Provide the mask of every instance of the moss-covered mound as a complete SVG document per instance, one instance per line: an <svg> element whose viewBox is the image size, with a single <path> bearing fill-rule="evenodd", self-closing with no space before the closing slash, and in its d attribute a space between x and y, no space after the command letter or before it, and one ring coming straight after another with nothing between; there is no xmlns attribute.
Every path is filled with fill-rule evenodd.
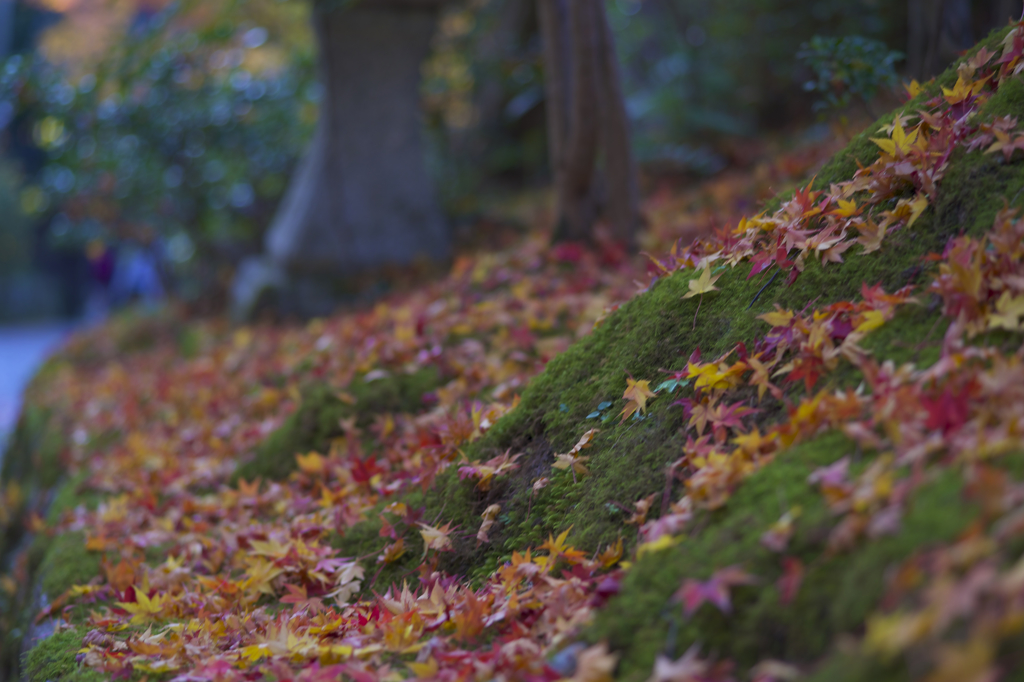
<svg viewBox="0 0 1024 682"><path fill-rule="evenodd" d="M375 416L390 413L417 413L425 408L424 398L440 384L440 374L434 366L410 374L396 373L366 381L366 377L356 378L341 395L323 384L312 384L305 392L298 410L292 415L258 447L253 459L236 469L235 479L253 480L258 477L273 480L285 479L296 468L295 455L311 452L327 452L332 440L343 434L343 421L355 418L355 426L362 428L368 426Z"/></svg>
<svg viewBox="0 0 1024 682"><path fill-rule="evenodd" d="M1004 73L966 118L950 117L928 129L953 140L945 157L907 141L901 115L916 116L943 97L952 108L974 96L956 67L859 136L816 176L812 188L825 191L874 163L888 143L911 161L866 177L896 187L874 205L825 201L807 190L771 202L765 212L786 211L785 220L864 210L863 238L830 258L808 257L781 278L757 266L758 249L713 259L698 247L689 254L704 268L675 267L552 360L526 387L517 406L491 426L479 408L446 428L464 430L458 448L444 450L442 438L407 419L407 446L454 463L433 476L390 488L373 482L378 461L368 456L357 480L347 468L345 486L371 502L329 528L302 528L309 539L324 531L340 554L374 566L360 587L367 600L408 582L430 553L425 581L433 569L468 578L476 587L558 534L588 557L621 540L630 566L594 595L595 617L572 636L611 647L619 679L645 681L659 658L677 659L689 650L733 664L740 679L765 660L785 661L774 668L785 679L796 669L819 680L915 679L939 669L933 656L896 656L912 646L880 643L879 631L909 641L929 627L922 618L886 631L876 616L925 583L925 574L960 579L984 557L991 575L1018 561L1024 548L1004 522L1001 546L986 535L1019 499L1024 460L1014 428L983 452L925 466L945 436L964 426L967 409L957 396L999 383L991 376L949 385L941 383L970 361L999 363L1021 349L1020 314L1010 293L984 313L1001 320L965 334L985 261L1016 251L1005 239L981 242L1005 209L1024 208L1024 157L987 149L1024 109L1024 76ZM334 503L315 482L316 465L300 472L295 455L330 451L334 440L353 431L383 433L381 415L424 413L424 398L442 384L441 372L432 368L363 373L342 391L324 384L307 384L298 409L235 470L232 485L258 478L302 483ZM72 586L111 580L117 552L87 550L85 529L27 539L24 506L18 524L4 523L0 555L18 556L31 590L0 596L6 636L2 673L14 673L40 597L56 600ZM851 418L797 429L829 395L842 410L860 402L882 374L914 378L934 438L914 458L892 464L899 444L898 422L884 425L886 440ZM53 475L68 434L54 414L28 409L5 461L2 481L17 481L28 496L54 498L51 513L97 502L80 478L59 483ZM814 341L801 337L809 359L825 347L834 352L803 380L784 381L796 368L795 351L758 386L731 378L729 361L770 356L793 317L813 323L845 316ZM1007 618L985 626L983 649L943 648L943 672L981 680L997 663L1019 675L1023 668L1014 649L1024 618ZM73 658L85 635L80 608L68 613L73 626L31 650L21 669L33 680L94 678ZM260 529L245 542L277 561L260 565L268 573L289 560L267 537L273 504L250 486L217 490ZM739 443L771 435L774 450L745 459L714 501L700 500L693 481ZM188 510L160 527L198 533L221 518L206 500L189 497ZM428 674L436 662L394 634L389 662ZM820 481L828 477L870 482L846 507ZM518 454L514 469L481 485L473 466ZM709 413L723 397L698 382L714 373L741 419ZM623 410L624 389L639 385L655 389L643 410ZM643 522L682 518L672 532L653 536ZM225 557L207 547L194 560L207 572ZM969 55L1001 50L1006 31L995 33ZM444 524L448 546L424 547L429 531ZM453 616L434 625L440 639L466 623ZM482 652L496 642L473 634L458 644ZM305 490L288 501L306 513L318 504ZM400 539L407 551L396 559L371 563ZM944 253L955 238L975 239L976 250ZM941 178L924 192L919 174L941 166ZM893 229L873 244L869 227L884 219ZM488 542L476 537L487 510L493 510ZM364 436L358 447L385 460L372 436ZM399 317L409 338L428 324ZM978 494L978 485L999 489L998 505ZM940 368L934 378L897 367ZM775 257L779 273L788 261L780 240ZM140 446L129 453L144 464L152 454ZM880 510L880 499L899 515L867 517ZM991 137L971 145L963 128ZM389 604L386 610L408 617L407 605ZM1012 572L989 591L1021 580ZM268 578L261 606L276 595ZM914 286L917 301L893 293ZM978 419L993 430L1001 424L991 415ZM288 593L292 604L305 599L304 589ZM513 333L502 329L502 343L517 344ZM705 430L702 419L731 426ZM964 541L967 549L934 554ZM696 284L714 275L716 289ZM1006 277L991 286L1017 287ZM207 578L203 590L225 586ZM448 598L431 593L433 608ZM160 422L177 426L177 412ZM565 584L582 579L566 571ZM248 665L266 655L254 650ZM143 500L155 508L167 499ZM707 679L725 679L705 669Z"/></svg>
<svg viewBox="0 0 1024 682"><path fill-rule="evenodd" d="M677 458L686 439L677 398L692 396L692 386L655 401L644 419L619 424L617 411L627 377L655 379L686 368L690 355L697 349L706 360L716 358L741 343L752 345L768 328L758 317L779 307L796 310L859 299L865 283L891 292L905 286L926 284L934 271L925 256L941 253L953 236L982 236L1005 207L1024 208L1024 160L1018 155L1008 164L1000 156L957 149L934 200L911 229L892 235L882 250L865 255L859 245L848 251L841 265L810 261L792 286L780 278L749 278L749 264L723 270L717 284L721 295L683 300L695 271L681 271L656 282L651 290L620 307L603 325L550 362L544 372L530 383L518 408L498 422L484 438L466 449L471 459L485 459L510 449L526 453L524 466L496 492L477 494L452 472L440 480L435 497L449 508L464 497L466 514L477 516L489 503L503 501L500 555L540 543L550 534L572 527L574 543L589 550L616 539L622 528L623 506L665 487L664 466ZM867 338L863 346L876 357L926 366L937 359L945 323L936 305L925 300L925 305L901 311L895 321ZM815 187L850 178L857 167L878 157L878 146L868 140L894 116L890 113L857 137L817 176ZM566 453L588 429L601 429L588 450L590 476L577 485L569 474L555 475L552 486L531 494L530 482L550 470L554 452ZM987 121L1014 111L1024 115L1024 79L1015 77L1002 86L977 115ZM957 79L953 68L903 108L909 112ZM854 387L864 378L848 364L829 377L834 387ZM782 404L770 405L757 416L755 425L769 424L785 414ZM988 38L981 46L998 46L1005 30ZM797 399L804 391L796 385L788 397ZM617 406L600 409L606 402Z"/></svg>
<svg viewBox="0 0 1024 682"><path fill-rule="evenodd" d="M596 330L550 362L525 391L520 405L465 451L471 460L485 460L507 451L524 453L521 467L484 493L449 470L431 491L406 498L410 505L426 504L428 518L443 517L461 528L476 528L486 507L499 503L502 510L488 546L463 537L440 565L449 571L484 578L513 555L569 529L568 543L592 553L623 536L628 548L637 538L624 523L635 501L651 496L675 499L685 488L666 476L666 467L679 458L690 432L678 400L693 397L693 385L658 396L644 417L620 423L617 412L628 376L656 381L684 369L696 350L707 362L743 343L752 349L769 328L759 317L778 308L798 310L860 299L863 285L879 285L887 292L928 283L937 270L928 255L941 254L953 237L985 235L1004 208L1024 208L1024 159L959 148L953 153L933 199L911 228L890 235L882 249L869 254L859 245L847 251L841 264L810 261L793 285L780 278L749 277L750 264L721 269L717 295L684 299L698 273L687 269L657 281L649 291L622 306ZM621 586L622 593L601 610L587 635L590 642L605 641L622 655L617 674L626 680L646 680L657 655L680 656L694 644L747 670L764 659L783 659L817 671L816 678L853 680L906 679L904 661L883 662L832 652L842 634L862 635L866 618L879 607L891 570L916 553L957 540L978 518L978 508L964 497L962 476L946 472L915 492L898 532L839 555L828 551L825 541L836 519L808 476L816 469L853 454L861 472L877 457L834 431L789 449L743 483L724 508L698 513L695 530L674 548L642 557ZM863 347L876 358L927 367L938 359L947 324L937 300L922 294L919 305L900 310L894 320L864 339ZM897 113L913 114L958 81L955 67L925 87L925 91L863 132L817 175L812 187L826 189L879 158L878 138ZM757 584L734 589L730 614L706 607L687 619L672 597L685 578L707 579L715 570L738 564L759 578ZM802 588L790 603L784 603L777 585L786 564L759 539L792 506L802 509L786 556L803 566ZM975 115L974 124L1024 114L1024 76L1006 79ZM552 470L555 453L567 453L585 432L600 428L587 452L589 475L577 481L569 471ZM384 547L375 519L353 529L339 545L353 555L372 553ZM751 425L764 429L785 418L787 406L807 395L802 385L793 385L782 401L767 400ZM865 379L860 370L845 362L814 391L854 388ZM1019 334L989 335L1011 353L1021 342ZM1006 33L999 30L975 49L998 50ZM551 484L537 492L531 485L541 476L551 476ZM408 574L398 570L383 574L374 589L385 589L388 576ZM1020 470L1019 452L1002 463ZM415 532L405 538L412 548L423 547Z"/></svg>

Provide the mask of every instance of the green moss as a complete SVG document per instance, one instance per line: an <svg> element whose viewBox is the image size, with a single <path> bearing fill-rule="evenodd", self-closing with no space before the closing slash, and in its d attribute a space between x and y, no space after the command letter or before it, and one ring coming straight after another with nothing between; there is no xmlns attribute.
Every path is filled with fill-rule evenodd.
<svg viewBox="0 0 1024 682"><path fill-rule="evenodd" d="M828 651L838 634L856 630L877 604L883 592L885 569L921 548L951 541L977 517L976 510L962 498L962 478L952 471L943 474L913 495L897 534L864 541L847 554L828 555L824 542L836 520L829 512L820 493L806 482L809 473L848 454L856 457L856 447L843 436L832 433L790 450L745 482L723 509L708 515L706 529L672 549L642 558L623 581L622 593L601 610L587 637L592 640L606 640L623 654L620 675L627 680L645 680L655 657L668 646L680 653L695 643L733 660L744 670L766 658L812 663ZM671 597L685 578L706 579L717 569L737 564L760 579L759 585L733 589L733 614L723 614L711 606L703 606L687 621ZM782 573L781 557L760 545L760 536L792 504L804 510L786 554L801 558L807 569L797 598L790 605L781 605L775 583Z"/></svg>
<svg viewBox="0 0 1024 682"><path fill-rule="evenodd" d="M296 469L295 455L315 451L326 453L332 439L342 435L338 421L356 416L358 426L365 426L372 422L374 415L391 412L415 413L423 409L423 395L437 388L440 383L440 375L436 368L429 367L411 374L395 373L383 378L368 382L362 379L355 379L345 391L356 399L354 404L345 403L329 386L318 384L308 387L304 393L299 409L291 416L257 448L254 459L240 466L233 477L236 482L240 478L251 480L257 477L278 480L285 478Z"/></svg>
<svg viewBox="0 0 1024 682"><path fill-rule="evenodd" d="M82 505L90 509L96 508L105 495L96 491L87 488L85 484L88 479L88 472L83 471L66 480L57 488L52 501L47 511L47 519L49 523L53 524L59 521L65 512L73 510Z"/></svg>
<svg viewBox="0 0 1024 682"><path fill-rule="evenodd" d="M617 423L627 376L657 382L665 370L680 370L697 347L706 361L730 350L740 341L750 345L769 328L756 317L778 306L795 310L860 298L862 286L878 284L890 292L907 285L923 286L933 272L923 256L941 251L953 236L986 233L1004 202L1024 207L1024 163L1003 163L996 156L960 151L953 155L936 198L913 228L893 231L877 253L864 254L858 245L845 254L845 263L824 266L812 260L792 286L760 276L748 280L749 266L718 270L720 291L699 299L682 299L695 272L679 272L656 283L648 292L624 305L599 328L553 360L527 387L518 408L500 420L483 439L464 448L471 460L489 458L508 450L523 453L520 468L483 493L449 469L429 492L405 498L413 506L424 505L427 521L451 522L457 530L455 551L441 558L444 570L482 580L514 551L541 544L549 536L571 527L570 543L590 552L624 534L631 541L622 508L665 487L664 465L678 458L685 439L680 409L671 402L693 392L689 389L656 398L643 420ZM724 510L706 516L707 530L671 552L642 562L627 578L623 595L598 617L591 638L607 638L624 654L622 670L627 678L645 677L670 632L679 631L672 647L677 654L696 641L745 665L769 656L811 663L827 653L837 634L856 630L878 602L885 568L921 547L950 540L974 517L974 509L961 500L959 476L947 474L916 494L899 534L867 542L848 555L829 557L822 552L823 540L834 523L819 494L804 483L811 469L855 450L843 437L832 434L789 451L739 488ZM893 319L861 343L874 357L926 367L937 361L947 321L941 318L937 299L919 291L920 304L903 306ZM683 576L705 578L715 569L739 562L764 579L760 586L735 591L736 613L731 619L706 608L685 624L677 607L663 608ZM791 550L808 565L804 589L792 605L782 606L773 585L780 572L779 558L760 546L759 537L792 503L806 508ZM870 163L879 155L868 131L860 136L818 176L818 186L849 178L860 163ZM588 451L590 475L574 483L571 474L551 469L554 453L567 451L587 429L601 428ZM384 545L378 522L370 519L339 541L349 557L376 554ZM482 510L494 502L503 506L488 545L478 545L473 538ZM1017 81L988 103L984 116L1000 115L1021 97ZM864 378L843 360L822 386L853 387ZM767 426L785 415L781 404L767 398L756 423ZM409 570L404 564L384 569L376 583L382 590ZM907 108L914 108L956 79L949 71ZM869 662L858 668L886 679L900 679L901 671L879 671ZM552 484L534 494L532 482L545 475ZM614 404L596 419L586 418L607 400ZM798 400L804 389L790 386L788 399ZM410 546L419 540L414 530L405 537ZM1003 33L996 33L985 42L996 44ZM676 499L681 491L677 483L670 493Z"/></svg>
<svg viewBox="0 0 1024 682"><path fill-rule="evenodd" d="M456 466L441 474L430 491L408 493L402 499L431 523L452 523L454 551L441 556L441 569L481 580L514 551L541 544L549 536L572 526L571 543L590 552L627 532L622 508L665 487L664 465L678 458L685 439L680 408L671 402L693 394L690 388L656 398L644 418L617 423L627 376L658 382L663 370L680 370L697 347L705 360L716 358L742 341L750 345L769 328L756 317L778 305L795 310L858 298L863 284L879 284L888 291L928 281L929 269L922 256L942 250L952 236L984 233L1005 202L1024 207L1024 163L1003 163L1000 156L960 151L953 155L935 200L912 229L890 233L879 252L865 255L859 246L848 251L842 265L810 262L792 287L763 275L748 280L749 265L717 271L719 292L684 300L693 271L664 278L607 319L600 328L554 359L526 388L520 406L496 424L484 438L464 448L470 459L490 458L509 449L523 453L519 469L480 492L471 481L459 481ZM829 557L822 547L835 520L805 476L816 467L857 451L849 441L834 432L790 450L738 488L724 509L704 515L696 525L705 529L678 547L641 560L588 634L592 639L607 638L623 655L621 672L628 680L645 678L655 655L667 646L677 654L694 641L746 667L768 656L809 663L827 655L838 634L855 630L879 600L885 568L923 546L952 539L975 515L962 499L960 478L951 472L932 481L912 498L899 534L866 542L847 554ZM379 413L420 411L423 395L442 381L435 369L368 382L358 379L345 389L356 401L350 405L325 385L306 388L300 409L259 447L253 460L240 467L235 477L282 479L295 469L295 453L326 450L340 432L338 421L353 417L364 427ZM926 366L936 361L945 326L934 301L922 293L922 305L906 307L861 344L876 357ZM364 590L380 592L410 577L422 554L422 540L415 528L403 528L407 556L388 567L372 566L372 558L386 546L375 512L333 542L342 554L371 564ZM702 578L729 564L740 564L761 578L761 584L734 590L734 613L729 617L705 606L688 622L668 599L684 577ZM80 534L63 536L36 546L44 589L52 596L98 573L98 557L85 551ZM783 606L773 585L781 570L779 557L759 545L760 534L794 503L805 508L789 551L808 566L803 587L794 603ZM59 442L45 443L47 417L26 414L24 432L11 465L40 485L52 485L31 472L59 455ZM879 151L869 138L895 114L889 113L858 136L815 176L817 189L851 177L857 168L876 159ZM835 653L813 675L822 679L901 679L906 671L882 669L872 662ZM567 451L587 429L601 428L588 451L590 474L575 483L570 473L551 470L554 453ZM1024 102L1024 85L1018 77L1005 83L979 114L982 119L1019 113ZM152 325L132 325L118 337L118 348L148 347L163 334ZM475 541L481 511L495 502L503 507L487 545ZM914 111L957 79L951 68L900 111ZM854 367L843 363L826 381L835 386L855 386L862 378ZM51 517L81 501L79 487L69 483L57 496ZM785 407L768 397L755 421L764 426L781 418ZM195 353L203 339L188 331L175 337L183 355ZM549 487L535 494L531 483L542 475L552 478ZM1002 28L977 46L996 47L1006 31ZM586 418L606 400L614 404L596 419ZM804 388L793 386L787 398L798 399ZM676 483L669 492L676 499L681 491Z"/></svg>
<svg viewBox="0 0 1024 682"><path fill-rule="evenodd" d="M371 518L350 528L342 535L334 536L331 545L338 549L341 556L360 559L363 566L367 567L367 572L364 578L362 594L363 598L372 598L373 594L384 594L391 586L400 587L404 580L415 585L417 578L415 572L423 558L423 541L416 529L406 529L402 537L405 543L406 552L399 560L387 565L375 563L375 558L392 539L380 536L381 522L375 513Z"/></svg>
<svg viewBox="0 0 1024 682"><path fill-rule="evenodd" d="M858 300L862 282L881 283L889 292L919 278L922 270L914 267L929 250L925 240L895 239L886 251L862 257L854 251L842 266L811 263L793 286L773 282L751 306L766 279L747 279L748 264L721 272L720 291L705 297L694 329L697 299L682 300L693 272L682 272L660 281L650 292L627 303L599 329L550 362L545 371L528 385L519 407L497 423L484 439L466 450L471 459L489 457L509 449L525 453L520 470L508 477L496 494L472 500L472 484L440 480L439 485L450 510L443 517L469 528L479 526L479 515L488 503L501 503L503 510L490 551L499 553L483 559L493 564L514 550L541 543L549 534L573 526L572 542L589 551L617 538L623 527L620 508L665 487L664 466L679 457L684 440L682 410L671 403L693 392L689 389L654 399L645 418L619 425L617 415L628 376L657 383L664 370L681 370L692 352L699 347L705 360L713 359L743 341L749 345L769 327L756 317L778 305L802 310L811 300L822 306L840 300ZM570 474L551 470L554 452L567 452L585 431L596 426L602 429L587 451L591 474L574 484ZM784 414L781 404L769 399L762 406L761 422L771 422ZM551 476L553 485L534 496L530 485L539 476ZM917 323L924 337L938 312L923 311ZM614 403L603 415L611 419L586 419L605 400ZM454 499L464 500L465 516L450 516ZM886 340L892 344L913 341L895 332ZM428 506L428 516L438 513L440 507Z"/></svg>
<svg viewBox="0 0 1024 682"><path fill-rule="evenodd" d="M627 376L657 381L662 369L681 369L692 351L700 347L704 359L716 358L742 340L749 345L768 328L755 318L777 305L794 310L860 298L861 286L879 284L887 291L927 282L931 272L924 256L942 251L951 238L965 233L977 237L989 230L1004 202L1024 208L1024 162L1001 163L1001 157L960 150L952 156L935 201L912 228L893 231L877 252L864 255L859 245L846 253L844 263L824 265L812 260L791 287L779 278L757 293L769 280L765 275L748 280L749 265L723 271L717 284L722 291L705 296L693 327L699 299L682 300L694 272L681 272L657 282L650 291L624 305L597 330L554 359L528 386L519 407L497 423L484 439L466 450L471 458L492 457L508 448L525 453L522 470L509 478L502 496L487 501L502 503L504 523L496 530L498 540L483 558L485 566L494 565L513 550L540 543L548 535L573 525L572 541L589 551L615 539L623 526L617 507L663 489L663 465L677 458L683 441L679 408L670 407L671 399L658 397L645 421L625 424L585 418L602 402L611 401L618 409ZM877 357L927 366L937 361L945 326L935 301L920 293L921 305L906 307L895 319L868 337L863 346ZM591 475L575 485L567 474L550 470L553 453L568 451L587 428L602 427L589 450ZM858 161L866 164L878 157L877 147L867 139L871 131L860 136L819 175L819 186L851 177ZM1021 88L1015 78L1003 96L991 99L989 113L1014 104ZM829 379L838 386L855 386L863 377L847 364ZM955 71L944 75L908 107L916 106L955 81ZM468 505L465 517L444 517L466 526L479 523L480 502ZM531 500L530 484L536 477L551 475L554 484ZM782 414L781 407L768 399L758 420L766 422ZM467 494L465 485L449 487L445 499ZM1005 33L1005 29L991 35L983 44L996 45ZM800 388L793 388L791 397L799 397Z"/></svg>
<svg viewBox="0 0 1024 682"><path fill-rule="evenodd" d="M27 500L57 483L61 470L59 460L63 445L62 433L55 427L50 410L28 405L21 414L3 457L0 475L0 486L13 481L19 485ZM24 533L24 515L28 507L24 507L11 516L7 524L0 527L0 561L6 556L7 552L18 545Z"/></svg>
<svg viewBox="0 0 1024 682"><path fill-rule="evenodd" d="M106 679L100 672L83 668L76 662L76 656L83 645L84 629L70 629L61 631L42 641L27 654L24 663L25 678L30 682L99 682Z"/></svg>
<svg viewBox="0 0 1024 682"><path fill-rule="evenodd" d="M41 585L44 592L51 600L61 595L73 585L85 584L100 574L101 564L101 556L97 553L86 550L84 533L73 532L60 535L53 539L40 565Z"/></svg>
<svg viewBox="0 0 1024 682"><path fill-rule="evenodd" d="M879 148L870 141L870 137L879 137L881 127L890 125L897 113L914 115L925 106L927 102L942 94L942 88L951 88L957 80L957 66L983 48L998 52L1002 41L1011 28L1006 26L993 31L935 79L924 84L922 92L901 106L881 117L852 138L848 144L822 167L814 176L813 189L824 190L832 184L850 179L860 166L867 166L877 158ZM1012 115L1017 116L1022 111L1021 104L1024 99L1020 78L1013 78L1007 84L1003 84L998 92L980 113L985 117ZM792 196L792 192L785 192L767 201L763 209L774 212L786 199Z"/></svg>
<svg viewBox="0 0 1024 682"><path fill-rule="evenodd" d="M47 430L51 417L50 411L33 405L27 405L20 416L3 458L3 465L0 471L0 481L24 481L34 478L35 457L47 435Z"/></svg>
<svg viewBox="0 0 1024 682"><path fill-rule="evenodd" d="M903 666L887 665L873 658L850 653L835 653L819 664L810 675L802 679L806 682L908 682L911 678Z"/></svg>
<svg viewBox="0 0 1024 682"><path fill-rule="evenodd" d="M997 92L986 102L981 111L982 118L993 118L1009 116L1018 118L1024 110L1024 80L1018 75L1012 77L1001 83Z"/></svg>

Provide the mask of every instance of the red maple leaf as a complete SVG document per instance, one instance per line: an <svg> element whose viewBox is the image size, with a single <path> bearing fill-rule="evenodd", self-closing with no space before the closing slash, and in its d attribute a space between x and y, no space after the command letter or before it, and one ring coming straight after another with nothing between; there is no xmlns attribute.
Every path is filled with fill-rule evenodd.
<svg viewBox="0 0 1024 682"><path fill-rule="evenodd" d="M776 585L780 595L780 600L783 605L791 603L796 596L802 583L804 572L804 567L802 562L796 557L787 556L783 558L783 574L778 580Z"/></svg>
<svg viewBox="0 0 1024 682"><path fill-rule="evenodd" d="M936 398L921 395L921 404L927 411L929 416L925 426L930 429L941 429L946 434L963 426L969 419L968 391L964 390L954 391L948 386Z"/></svg>
<svg viewBox="0 0 1024 682"><path fill-rule="evenodd" d="M800 356L793 361L793 370L786 375L786 382L791 383L803 379L807 393L810 393L817 381L820 377L824 369L824 364L822 359L816 356Z"/></svg>
<svg viewBox="0 0 1024 682"><path fill-rule="evenodd" d="M730 566L718 570L706 582L687 578L673 596L673 600L683 604L684 614L688 618L705 602L711 603L724 613L729 613L731 609L730 591L732 587L755 584L757 579L736 566Z"/></svg>

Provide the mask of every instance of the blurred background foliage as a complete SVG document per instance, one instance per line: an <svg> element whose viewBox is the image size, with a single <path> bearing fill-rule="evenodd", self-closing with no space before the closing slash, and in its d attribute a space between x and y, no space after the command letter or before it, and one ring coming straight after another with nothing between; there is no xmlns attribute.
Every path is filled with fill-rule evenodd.
<svg viewBox="0 0 1024 682"><path fill-rule="evenodd" d="M8 145L31 161L34 150L43 156L19 196L22 213L45 221L50 249L84 254L95 268L112 248L149 251L161 270L162 282L188 298L221 288L230 274L224 267L259 246L260 238L315 123L317 91L306 23L306 8L302 3L252 2L175 3L125 12L125 2L100 7L109 13L77 11L46 33L36 54L10 57L0 74L0 117L8 116Z"/></svg>
<svg viewBox="0 0 1024 682"><path fill-rule="evenodd" d="M812 98L802 86L816 75L797 59L798 46L816 36L862 36L899 49L906 38L906 3L869 0L611 0L606 4L620 57L637 158L649 171L675 171L697 175L713 174L745 156L745 143L762 134L805 126L811 118ZM442 148L453 158L445 165L460 188L459 160L468 169L485 169L486 180L519 182L544 181L546 154L543 130L543 69L533 0L490 0L450 10L439 34L437 50L427 69L426 98L434 126L444 135ZM467 186L462 199L480 195ZM462 174L480 179L479 172Z"/></svg>
<svg viewBox="0 0 1024 682"><path fill-rule="evenodd" d="M0 171L0 266L7 272L36 268L91 281L108 277L111 254L143 253L159 266L162 286L216 309L233 268L245 254L256 252L290 175L310 137L318 99L307 0L18 0L20 21L39 28L37 41L26 41L20 28L13 55L0 70L0 117L8 158ZM685 182L756 161L766 137L809 128L824 136L829 128L815 125L815 101L846 108L855 94L868 102L892 83L892 68L902 68L890 51L906 49L907 2L891 0L608 0L607 9L619 52L636 152L646 179L670 176ZM423 100L433 169L446 207L457 224L476 226L493 198L548 183L541 48L534 0L464 0L445 9L430 60L424 65ZM862 57L878 69L856 83L859 91L835 87L837 67ZM81 313L84 285L64 288L62 313Z"/></svg>

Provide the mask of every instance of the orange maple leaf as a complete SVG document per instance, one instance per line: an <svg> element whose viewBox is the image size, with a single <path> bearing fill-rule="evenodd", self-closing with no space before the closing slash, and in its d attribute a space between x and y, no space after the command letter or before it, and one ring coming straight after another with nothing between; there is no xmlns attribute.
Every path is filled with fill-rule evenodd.
<svg viewBox="0 0 1024 682"><path fill-rule="evenodd" d="M422 522L418 524L421 528L420 533L424 541L424 557L428 550L432 549L436 551L452 551L452 545L449 535L451 531L451 524L450 522L439 528L431 526Z"/></svg>
<svg viewBox="0 0 1024 682"><path fill-rule="evenodd" d="M647 400L656 396L656 393L650 390L649 381L643 380L638 381L628 378L627 381L627 388L622 397L628 401L626 406L622 409L622 422L634 414L638 412L642 414L646 411Z"/></svg>

